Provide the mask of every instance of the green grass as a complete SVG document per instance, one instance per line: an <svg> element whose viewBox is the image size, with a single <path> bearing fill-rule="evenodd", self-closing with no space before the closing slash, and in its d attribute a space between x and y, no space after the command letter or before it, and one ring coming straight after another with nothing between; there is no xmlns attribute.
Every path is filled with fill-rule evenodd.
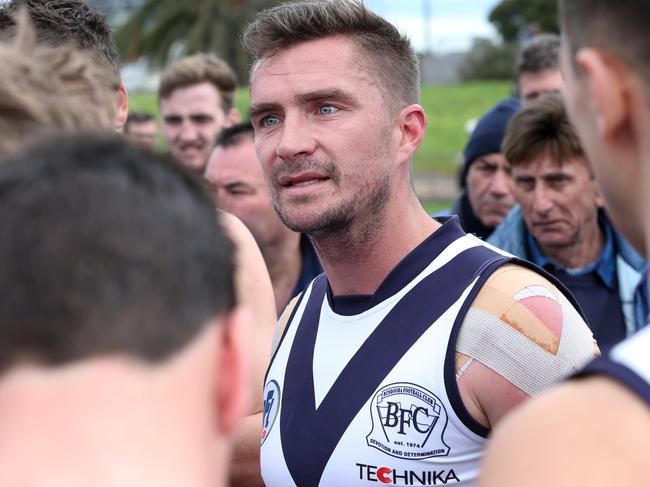
<svg viewBox="0 0 650 487"><path fill-rule="evenodd" d="M440 86L425 86L422 90L422 104L428 116L428 125L424 141L414 160L414 170L419 171L439 171L452 173L457 170L459 157L468 139L464 127L468 119L477 118L495 103L509 94L510 86L509 82L493 82L489 81ZM146 110L157 115L158 108L155 94L141 93L132 93L129 97L130 109ZM242 88L237 92L236 105L246 118L250 98L248 88Z"/></svg>
<svg viewBox="0 0 650 487"><path fill-rule="evenodd" d="M421 203L425 210L430 214L435 214L447 209L451 208L453 202L449 201L430 201L422 200Z"/></svg>
<svg viewBox="0 0 650 487"><path fill-rule="evenodd" d="M457 170L459 158L467 141L468 137L464 127L468 120L479 117L500 99L509 95L510 84L506 82L476 82L444 86L423 86L421 99L428 118L428 125L424 141L414 159L414 170L433 170L452 173Z"/></svg>
<svg viewBox="0 0 650 487"><path fill-rule="evenodd" d="M149 112L157 117L159 114L157 98L157 95L153 93L147 93L138 92L134 93L129 93L129 111L143 110Z"/></svg>

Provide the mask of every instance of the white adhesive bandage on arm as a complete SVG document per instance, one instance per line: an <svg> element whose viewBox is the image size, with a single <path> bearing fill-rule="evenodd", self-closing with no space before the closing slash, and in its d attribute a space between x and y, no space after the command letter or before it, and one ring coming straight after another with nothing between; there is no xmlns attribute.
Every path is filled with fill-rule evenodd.
<svg viewBox="0 0 650 487"><path fill-rule="evenodd" d="M564 318L559 347L555 355L533 341L520 331L493 315L477 308L470 308L461 326L455 350L481 362L529 395L534 396L578 370L594 356L594 346L591 332L578 314L567 301L563 300L562 307Z"/></svg>

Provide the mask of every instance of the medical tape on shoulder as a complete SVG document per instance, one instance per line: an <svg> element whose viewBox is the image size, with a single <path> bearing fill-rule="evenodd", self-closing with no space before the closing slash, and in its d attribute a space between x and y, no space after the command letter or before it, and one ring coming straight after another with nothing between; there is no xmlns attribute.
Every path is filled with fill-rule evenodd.
<svg viewBox="0 0 650 487"><path fill-rule="evenodd" d="M522 332L517 330L493 315L477 308L470 308L461 326L455 350L479 361L531 396L536 395L580 369L587 361L593 357L594 347L590 332L577 314L568 303L563 304L564 322L558 350L555 355L535 343Z"/></svg>

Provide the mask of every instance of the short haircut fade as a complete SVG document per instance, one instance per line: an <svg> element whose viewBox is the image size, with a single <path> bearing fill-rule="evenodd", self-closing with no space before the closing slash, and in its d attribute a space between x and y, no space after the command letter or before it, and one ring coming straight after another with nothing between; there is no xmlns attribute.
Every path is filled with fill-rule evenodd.
<svg viewBox="0 0 650 487"><path fill-rule="evenodd" d="M105 355L118 355L153 364L166 360L196 337L209 321L234 307L232 245L217 222L217 214L200 178L188 173L171 159L134 146L116 136L81 135L51 140L16 154L0 163L0 283L0 372L21 361L53 367Z"/></svg>
<svg viewBox="0 0 650 487"><path fill-rule="evenodd" d="M258 13L255 21L248 26L243 37L244 46L256 61L272 56L280 50L308 41L337 36L346 36L353 40L360 50L362 62L365 68L373 71L381 80L387 95L391 97L396 109L419 102L419 63L409 40L403 35L389 22L366 8L360 0L306 0L301 2L283 4Z"/></svg>
<svg viewBox="0 0 650 487"><path fill-rule="evenodd" d="M209 54L197 54L182 58L172 64L162 73L158 93L159 99L167 98L177 89L188 87L206 82L212 84L219 92L221 99L221 108L225 114L234 106L235 91L237 87L237 77L232 68L224 61L216 56Z"/></svg>

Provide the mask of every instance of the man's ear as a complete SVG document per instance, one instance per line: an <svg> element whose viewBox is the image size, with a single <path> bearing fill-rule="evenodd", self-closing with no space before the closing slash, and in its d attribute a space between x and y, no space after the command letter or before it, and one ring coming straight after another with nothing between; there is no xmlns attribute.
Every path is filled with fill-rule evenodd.
<svg viewBox="0 0 650 487"><path fill-rule="evenodd" d="M116 98L116 106L114 127L116 131L121 131L126 122L128 115L128 94L124 84L120 81L120 85L117 91Z"/></svg>
<svg viewBox="0 0 650 487"><path fill-rule="evenodd" d="M216 404L218 417L217 426L222 434L230 434L244 414L249 394L248 375L247 333L251 325L251 318L248 312L236 308L225 317L220 325L221 329L217 336L220 342L218 346L219 350L218 368L215 372L217 376Z"/></svg>
<svg viewBox="0 0 650 487"><path fill-rule="evenodd" d="M398 161L409 161L420 146L424 137L427 124L426 114L421 106L417 104L413 104L404 108L398 116L397 123L397 127L399 130L399 143L398 148L399 156Z"/></svg>
<svg viewBox="0 0 650 487"><path fill-rule="evenodd" d="M592 114L595 118L597 130L600 137L606 139L616 135L621 128L629 122L630 110L630 99L628 90L629 84L629 70L616 59L600 51L590 48L583 48L577 52L575 57L576 63L582 75L585 79L585 84L587 91L587 99L591 106Z"/></svg>
<svg viewBox="0 0 650 487"><path fill-rule="evenodd" d="M228 112L226 115L226 121L225 126L231 126L241 122L241 115L239 110L235 107L232 107Z"/></svg>
<svg viewBox="0 0 650 487"><path fill-rule="evenodd" d="M600 209L605 207L605 201L601 191L600 186L595 178L593 180L595 196L595 201L596 207Z"/></svg>

